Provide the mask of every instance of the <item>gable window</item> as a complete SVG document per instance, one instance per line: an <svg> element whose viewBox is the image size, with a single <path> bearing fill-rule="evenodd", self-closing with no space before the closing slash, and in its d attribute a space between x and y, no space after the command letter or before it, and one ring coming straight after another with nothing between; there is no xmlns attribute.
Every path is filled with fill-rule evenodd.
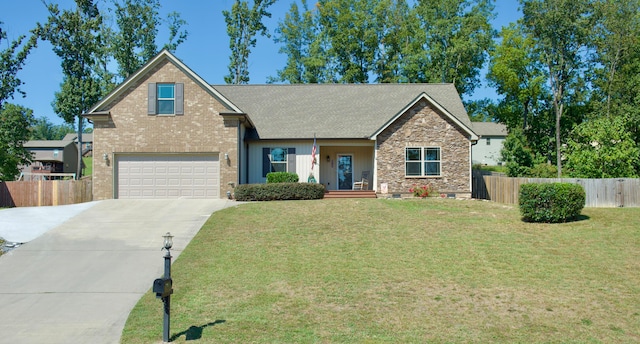
<svg viewBox="0 0 640 344"><path fill-rule="evenodd" d="M407 147L405 150L405 175L408 177L436 177L441 176L441 151L440 147Z"/></svg>
<svg viewBox="0 0 640 344"><path fill-rule="evenodd" d="M157 114L174 114L175 98L175 84L157 84Z"/></svg>
<svg viewBox="0 0 640 344"><path fill-rule="evenodd" d="M184 115L184 83L148 83L148 115Z"/></svg>

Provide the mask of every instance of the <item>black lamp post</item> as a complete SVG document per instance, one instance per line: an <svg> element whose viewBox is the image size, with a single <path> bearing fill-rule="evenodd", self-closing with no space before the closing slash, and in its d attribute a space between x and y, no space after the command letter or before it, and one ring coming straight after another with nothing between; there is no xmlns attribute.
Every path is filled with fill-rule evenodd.
<svg viewBox="0 0 640 344"><path fill-rule="evenodd" d="M163 327L163 343L169 343L170 321L170 296L173 292L171 274L171 257L170 250L173 244L172 240L173 236L168 232L164 236L164 244L163 249L166 249L166 253L164 257L164 277L155 280L153 286L153 292L155 292L157 298L162 298L164 308Z"/></svg>

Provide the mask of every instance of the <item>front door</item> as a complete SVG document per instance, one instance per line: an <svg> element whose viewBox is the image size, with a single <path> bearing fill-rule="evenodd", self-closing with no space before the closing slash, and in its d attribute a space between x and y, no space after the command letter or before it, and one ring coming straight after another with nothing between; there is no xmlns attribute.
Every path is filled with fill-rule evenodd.
<svg viewBox="0 0 640 344"><path fill-rule="evenodd" d="M353 156L344 154L338 154L337 159L337 172L338 186L338 190L351 190L353 183L353 166L352 162L353 160Z"/></svg>

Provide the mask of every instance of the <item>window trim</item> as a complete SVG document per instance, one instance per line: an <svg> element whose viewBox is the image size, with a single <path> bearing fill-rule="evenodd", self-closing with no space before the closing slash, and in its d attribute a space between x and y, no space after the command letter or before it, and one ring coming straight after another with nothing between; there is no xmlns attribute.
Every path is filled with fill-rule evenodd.
<svg viewBox="0 0 640 344"><path fill-rule="evenodd" d="M156 111L157 115L175 115L176 111L176 85L173 83L156 83L156 96L157 94L156 101ZM172 101L172 107L171 112L160 112L161 107L160 103L164 101ZM161 87L165 87L167 86L171 86L173 97L161 97L161 93L160 91Z"/></svg>
<svg viewBox="0 0 640 344"><path fill-rule="evenodd" d="M162 116L173 116L184 115L184 83L179 83L163 82L161 83L148 83L148 95L147 114L155 116L157 115ZM173 109L173 113L169 114L158 114L158 85L174 85ZM170 98L162 98L159 100L168 99L172 99Z"/></svg>
<svg viewBox="0 0 640 344"><path fill-rule="evenodd" d="M407 146L404 153L405 159L405 178L441 178L443 174L442 173L442 147L438 146ZM408 174L408 170L407 165L410 163L415 164L419 164L420 170L419 175L413 174L412 175ZM420 158L417 160L408 160L408 150L415 150L420 149ZM438 175L431 175L427 174L427 164L437 164L438 168ZM427 149L437 149L437 155L438 159L427 159Z"/></svg>
<svg viewBox="0 0 640 344"><path fill-rule="evenodd" d="M289 160L288 153L288 148L282 147L271 147L270 150L269 154L270 160L270 172L288 172L288 158ZM274 156L273 152L277 149L278 149L282 151L284 159L283 161L274 161ZM274 164L280 165L284 165L284 171L278 171L274 169Z"/></svg>

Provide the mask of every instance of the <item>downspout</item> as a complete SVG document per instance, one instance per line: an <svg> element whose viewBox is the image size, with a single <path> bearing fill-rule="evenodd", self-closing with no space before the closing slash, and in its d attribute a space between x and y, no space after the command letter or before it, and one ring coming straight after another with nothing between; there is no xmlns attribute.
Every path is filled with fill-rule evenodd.
<svg viewBox="0 0 640 344"><path fill-rule="evenodd" d="M469 151L470 161L470 169L469 182L471 198L473 198L473 153L472 147L478 143L478 140L474 140L476 141L470 139Z"/></svg>
<svg viewBox="0 0 640 344"><path fill-rule="evenodd" d="M236 186L240 184L241 180L241 175L242 167L241 163L242 159L242 153L241 149L242 145L241 140L242 140L241 135L241 121L238 121L237 128L237 175Z"/></svg>

